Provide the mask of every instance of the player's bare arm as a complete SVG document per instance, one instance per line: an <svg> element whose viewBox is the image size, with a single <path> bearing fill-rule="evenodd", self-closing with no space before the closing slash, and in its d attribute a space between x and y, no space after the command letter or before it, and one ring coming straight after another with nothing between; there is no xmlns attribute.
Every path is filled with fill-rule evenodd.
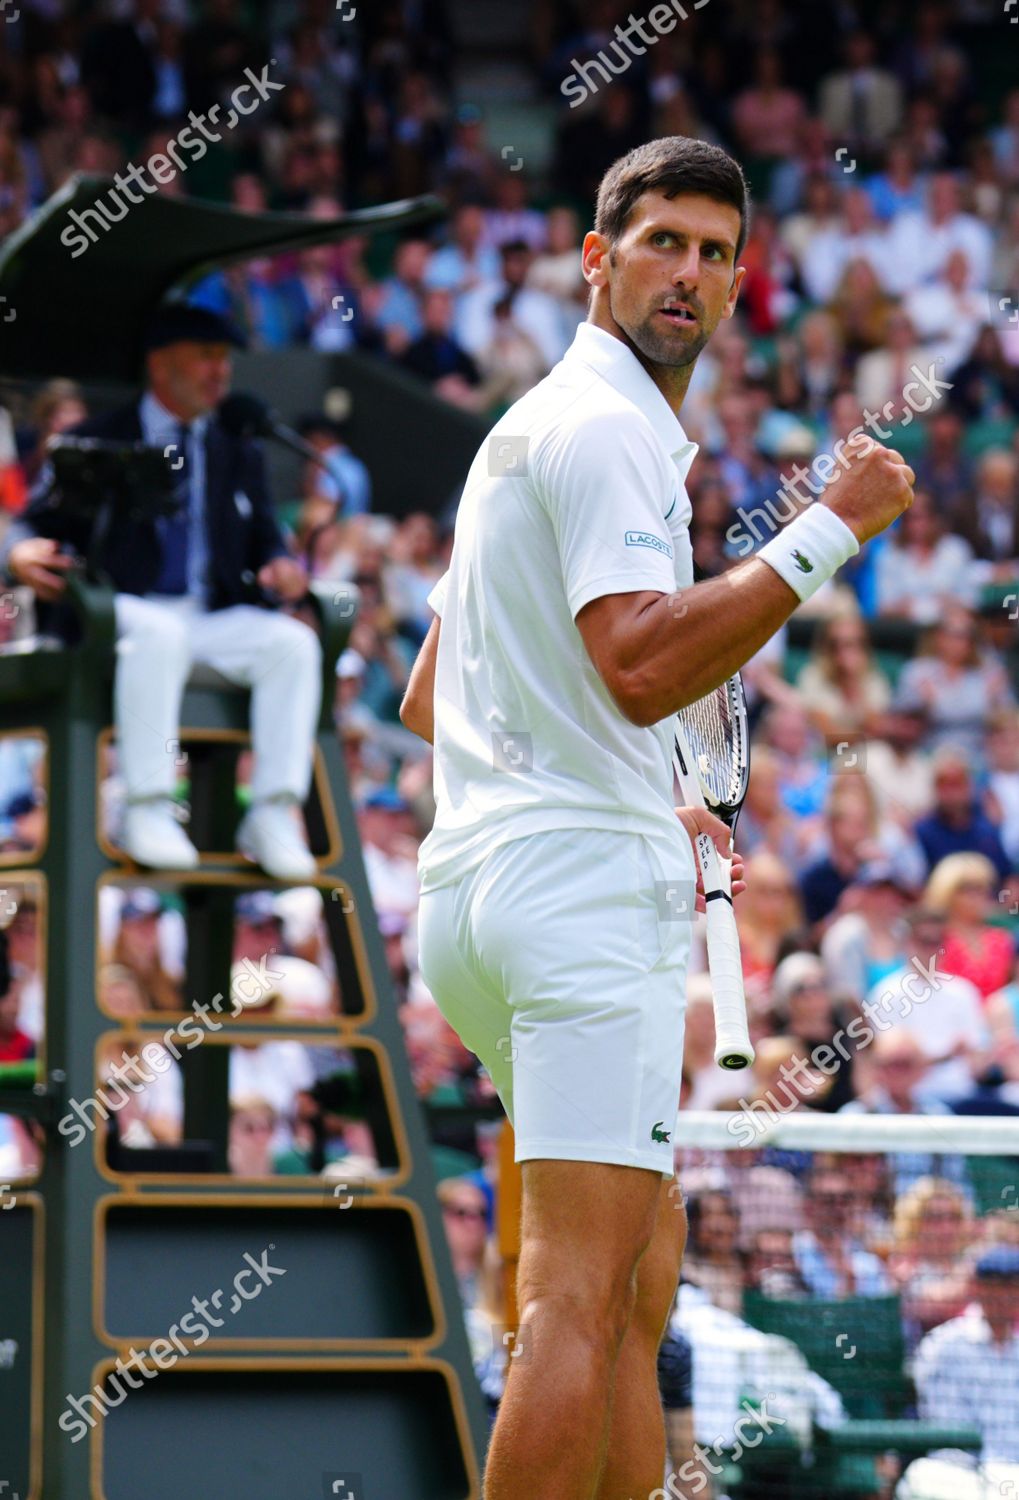
<svg viewBox="0 0 1019 1500"><path fill-rule="evenodd" d="M618 707L633 724L651 725L704 696L746 663L790 617L801 601L791 587L769 564L753 557L719 577L696 584L681 595L644 592L603 596L585 605L575 620L589 655ZM878 446L858 458L818 501L838 514L862 544L892 523L911 502L914 474L898 453Z"/></svg>
<svg viewBox="0 0 1019 1500"><path fill-rule="evenodd" d="M400 718L403 725L429 743L433 743L434 729L434 693L436 660L441 620L437 614L433 619L412 669L400 708Z"/></svg>

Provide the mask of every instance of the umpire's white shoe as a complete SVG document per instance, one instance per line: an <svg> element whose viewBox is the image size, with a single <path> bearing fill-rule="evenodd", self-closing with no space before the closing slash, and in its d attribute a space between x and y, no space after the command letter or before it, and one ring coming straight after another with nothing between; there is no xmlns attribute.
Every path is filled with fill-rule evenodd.
<svg viewBox="0 0 1019 1500"><path fill-rule="evenodd" d="M184 831L177 817L174 802L168 798L154 798L129 803L125 809L122 848L138 864L156 869L177 870L193 869L199 865L199 853Z"/></svg>
<svg viewBox="0 0 1019 1500"><path fill-rule="evenodd" d="M240 852L256 863L269 875L282 880L301 880L316 875L318 867L307 845L298 803L292 796L267 799L254 804L243 819L237 833L237 846Z"/></svg>

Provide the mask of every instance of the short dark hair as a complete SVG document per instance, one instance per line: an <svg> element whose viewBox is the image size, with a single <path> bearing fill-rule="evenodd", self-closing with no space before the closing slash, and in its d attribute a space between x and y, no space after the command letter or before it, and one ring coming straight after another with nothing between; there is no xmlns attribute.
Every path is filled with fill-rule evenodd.
<svg viewBox="0 0 1019 1500"><path fill-rule="evenodd" d="M683 193L701 194L736 208L740 215L740 229L736 247L736 259L742 253L747 237L750 202L749 188L740 164L722 149L700 140L682 136L660 137L634 149L614 163L603 176L598 192L594 230L613 243L621 237L636 203L647 192L658 191L671 198Z"/></svg>

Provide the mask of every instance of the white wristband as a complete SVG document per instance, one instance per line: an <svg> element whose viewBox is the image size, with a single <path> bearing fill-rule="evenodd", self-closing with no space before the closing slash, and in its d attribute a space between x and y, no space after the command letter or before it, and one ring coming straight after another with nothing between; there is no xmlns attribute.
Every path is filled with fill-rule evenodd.
<svg viewBox="0 0 1019 1500"><path fill-rule="evenodd" d="M755 555L768 564L793 590L801 602L808 600L849 558L859 552L860 544L853 532L830 507L818 501L813 503Z"/></svg>

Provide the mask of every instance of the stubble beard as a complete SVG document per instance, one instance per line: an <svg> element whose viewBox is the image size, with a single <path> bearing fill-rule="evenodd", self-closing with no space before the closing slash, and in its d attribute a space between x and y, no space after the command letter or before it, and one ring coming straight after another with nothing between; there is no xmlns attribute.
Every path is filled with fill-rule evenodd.
<svg viewBox="0 0 1019 1500"><path fill-rule="evenodd" d="M712 330L707 330L701 325L697 336L684 343L669 338L656 330L653 319L658 315L653 312L646 321L628 326L617 317L610 305L613 317L627 337L648 361L664 368L681 369L691 367L696 361L709 340Z"/></svg>

